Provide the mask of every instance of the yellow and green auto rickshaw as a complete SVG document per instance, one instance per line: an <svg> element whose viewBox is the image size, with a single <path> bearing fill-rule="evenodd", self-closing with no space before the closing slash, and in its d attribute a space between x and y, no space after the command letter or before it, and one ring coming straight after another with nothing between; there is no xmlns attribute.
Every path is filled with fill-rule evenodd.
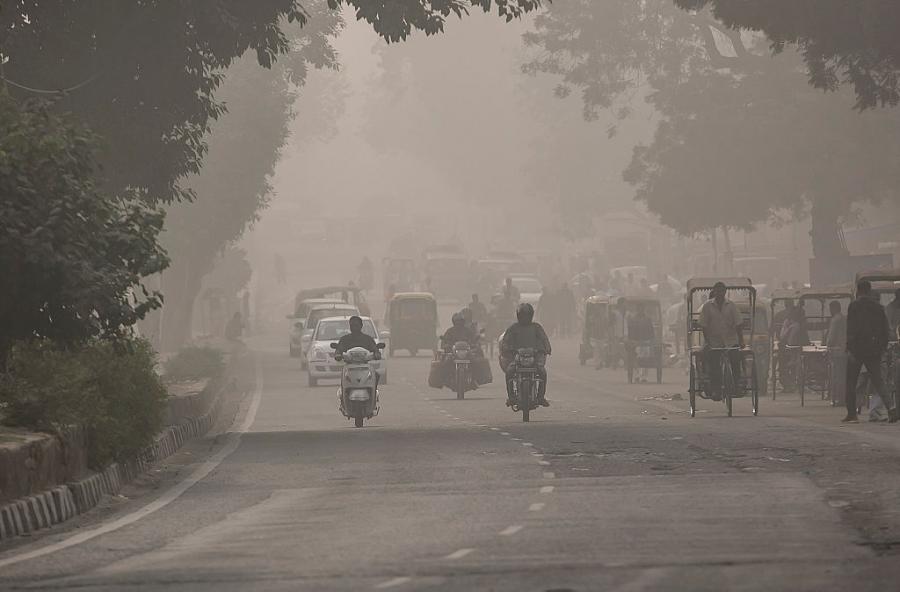
<svg viewBox="0 0 900 592"><path fill-rule="evenodd" d="M423 292L396 293L389 303L386 318L391 334L389 354L393 356L396 350L407 350L413 358L421 350L433 351L436 347L437 339L438 319L437 302L432 294Z"/></svg>
<svg viewBox="0 0 900 592"><path fill-rule="evenodd" d="M606 365L611 354L609 337L610 313L610 303L608 297L596 295L586 298L584 306L584 320L582 336L582 342L579 349L579 363L584 366L588 360L593 359L598 368Z"/></svg>

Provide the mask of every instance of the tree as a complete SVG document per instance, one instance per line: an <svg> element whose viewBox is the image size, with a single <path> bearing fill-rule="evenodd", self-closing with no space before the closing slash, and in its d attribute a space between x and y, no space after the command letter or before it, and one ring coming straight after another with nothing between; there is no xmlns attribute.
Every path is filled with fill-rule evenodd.
<svg viewBox="0 0 900 592"><path fill-rule="evenodd" d="M99 188L95 149L97 138L83 126L55 113L46 102L29 101L20 105L0 90L0 272L5 280L0 295L0 363L4 362L13 342L44 338L66 345L82 343L93 337L112 338L123 336L138 319L160 304L160 295L143 288L141 278L164 269L168 259L157 241L163 222L163 213L141 201L135 193L109 194Z"/></svg>
<svg viewBox="0 0 900 592"><path fill-rule="evenodd" d="M198 0L121 2L116 0L42 2L38 0L12 0L0 9L0 53L8 59L2 75L16 98L60 93L56 108L74 113L102 140L100 159L107 173L106 188L113 194L126 188L139 191L147 201L171 203L191 196L178 183L187 175L199 172L206 148L204 140L212 121L222 114L222 105L214 98L224 69L248 50L254 51L258 64L268 67L291 47L281 28L282 21L305 23L308 15L297 0Z"/></svg>
<svg viewBox="0 0 900 592"><path fill-rule="evenodd" d="M734 30L762 31L768 37L775 52L780 52L789 46L795 47L805 60L811 84L818 88L832 91L843 85L852 86L856 96L855 108L862 110L879 106L896 106L900 101L900 28L900 3L882 0L793 0L786 2L779 0L675 0L676 4L686 10L700 11L710 7L713 15Z"/></svg>
<svg viewBox="0 0 900 592"><path fill-rule="evenodd" d="M680 12L665 0L647 3L616 2L556 4L537 20L538 30L525 41L545 48L546 55L530 65L531 70L553 72L563 77L562 93L573 87L581 88L587 114L614 105L642 86L649 87L648 101L663 117L652 146L638 147L625 177L639 188L637 194L664 222L686 235L726 226L749 228L785 207L799 214L811 208L815 254L826 256L841 252L838 221L849 213L853 203L862 199L877 200L892 194L896 152L891 136L896 124L891 117L862 118L845 103L815 91L802 80L803 62L792 52L774 59L762 48L733 31L720 30L707 14Z"/></svg>

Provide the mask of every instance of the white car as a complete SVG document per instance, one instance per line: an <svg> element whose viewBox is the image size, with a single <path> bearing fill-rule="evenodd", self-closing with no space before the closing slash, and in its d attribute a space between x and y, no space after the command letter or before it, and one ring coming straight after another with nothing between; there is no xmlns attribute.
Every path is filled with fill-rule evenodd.
<svg viewBox="0 0 900 592"><path fill-rule="evenodd" d="M344 365L334 359L334 352L331 345L350 332L349 323L350 315L338 317L329 317L319 320L311 338L307 359L308 386L316 386L321 379L339 379ZM372 319L368 317L362 317L363 323L363 332L379 342L379 333ZM382 359L375 361L376 370L379 380L379 384L387 384L387 374L386 361Z"/></svg>
<svg viewBox="0 0 900 592"><path fill-rule="evenodd" d="M289 352L291 357L301 357L301 340L304 329L306 325L306 318L312 308L319 305L330 304L344 304L343 301L331 298L310 298L300 302L297 306L294 314L287 317L292 321L289 342Z"/></svg>
<svg viewBox="0 0 900 592"><path fill-rule="evenodd" d="M536 308L543 292L543 286L535 275L527 274L513 274L507 277L509 277L513 286L518 290L520 303L529 303Z"/></svg>
<svg viewBox="0 0 900 592"><path fill-rule="evenodd" d="M359 315L359 309L353 304L341 303L319 304L312 306L307 314L300 336L301 368L306 370L307 360L307 355L311 338L314 331L319 320L329 317L338 317Z"/></svg>

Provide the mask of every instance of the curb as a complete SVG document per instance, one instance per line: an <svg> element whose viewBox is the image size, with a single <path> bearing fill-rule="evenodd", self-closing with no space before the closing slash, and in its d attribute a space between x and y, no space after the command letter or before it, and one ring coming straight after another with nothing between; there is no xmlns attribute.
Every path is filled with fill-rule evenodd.
<svg viewBox="0 0 900 592"><path fill-rule="evenodd" d="M0 507L0 541L27 534L64 522L95 507L105 495L116 495L122 486L146 471L153 464L175 453L186 441L204 434L211 428L217 418L225 390L234 386L234 380L225 383L216 394L214 403L206 413L196 418L190 418L180 424L166 428L151 445L134 458L122 463L113 463L103 471L49 490L10 502Z"/></svg>

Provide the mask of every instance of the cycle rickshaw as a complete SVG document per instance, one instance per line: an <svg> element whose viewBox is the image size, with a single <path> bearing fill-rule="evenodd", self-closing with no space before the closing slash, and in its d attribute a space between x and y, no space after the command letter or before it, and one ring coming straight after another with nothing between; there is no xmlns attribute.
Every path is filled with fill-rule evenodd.
<svg viewBox="0 0 900 592"><path fill-rule="evenodd" d="M831 301L838 301L841 305L841 310L845 312L852 297L850 286L838 286L830 288L806 288L797 290L797 304L803 312L805 327L810 342L801 346L797 382L800 396L801 406L805 406L805 397L807 390L819 394L822 400L831 398L835 381L840 381L845 371L834 374L835 367L843 368L842 359L843 352L829 350L826 344L826 338L831 319L829 308Z"/></svg>
<svg viewBox="0 0 900 592"><path fill-rule="evenodd" d="M656 378L657 384L662 384L664 345L662 339L662 310L660 301L655 299L634 299L630 298L625 300L626 314L626 326L628 326L628 320L641 309L648 315L653 327L653 339L649 341L637 341L627 338L625 345L625 361L628 383L633 383L635 378L635 370L645 368L652 368L656 370Z"/></svg>
<svg viewBox="0 0 900 592"><path fill-rule="evenodd" d="M780 382L783 392L791 391L796 385L797 371L799 364L800 350L796 347L791 347L780 343L780 333L782 325L787 318L789 304L794 305L798 295L796 289L781 289L773 291L770 301L770 313L769 338L770 372L769 376L773 401L777 395L777 387Z"/></svg>
<svg viewBox="0 0 900 592"><path fill-rule="evenodd" d="M610 303L608 297L596 295L587 298L584 303L584 312L582 340L579 349L579 363L584 366L589 359L594 359L598 368L609 363L609 359L611 355L610 346Z"/></svg>
<svg viewBox="0 0 900 592"><path fill-rule="evenodd" d="M691 417L695 417L697 409L697 398L713 399L710 377L712 371L720 374L721 400L725 403L727 416L733 416L733 399L750 397L754 417L759 413L759 392L755 356L752 346L756 325L756 290L749 278L693 278L687 282L686 305L687 336L686 348L690 353L690 380L689 393ZM718 282L725 283L727 297L738 306L742 319L740 330L745 334L744 348L738 347L710 348L705 345L700 324L700 307L709 300L711 289ZM709 368L708 363L716 357L717 367ZM732 365L740 363L737 369Z"/></svg>

